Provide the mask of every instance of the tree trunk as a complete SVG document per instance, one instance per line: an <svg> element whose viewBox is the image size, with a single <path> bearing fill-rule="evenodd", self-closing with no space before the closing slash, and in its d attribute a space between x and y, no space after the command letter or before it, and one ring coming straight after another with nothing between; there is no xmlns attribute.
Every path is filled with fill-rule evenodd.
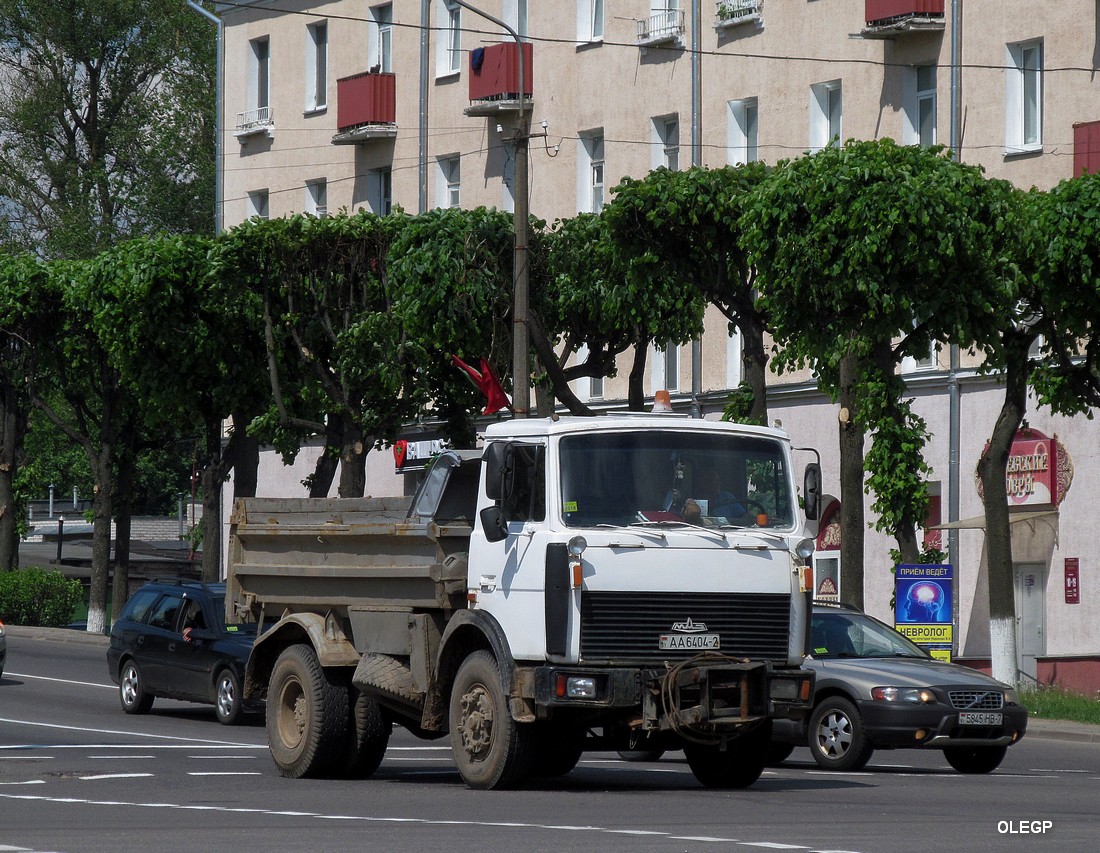
<svg viewBox="0 0 1100 853"><path fill-rule="evenodd" d="M221 580L221 495L227 467L220 463L207 466L202 473L203 536L202 543L201 577L204 582L215 582Z"/></svg>
<svg viewBox="0 0 1100 853"><path fill-rule="evenodd" d="M981 484L986 526L985 541L987 558L992 676L1014 686L1018 679L1013 566L1006 475L1007 464L1012 442L1026 411L1026 399L1028 366L1026 348L1020 353L1010 348L1006 353L1005 398L988 445L978 462L978 473Z"/></svg>
<svg viewBox="0 0 1100 853"><path fill-rule="evenodd" d="M840 517L841 545L840 592L843 601L861 609L864 601L864 575L863 556L865 529L863 456L864 444L864 429L855 416L856 408L855 387L859 372L858 356L848 354L843 357L840 364L839 411L839 450L841 505Z"/></svg>
<svg viewBox="0 0 1100 853"><path fill-rule="evenodd" d="M92 561L90 583L87 628L89 634L101 634L105 632L107 611L106 602L111 560L111 526L113 511L114 461L111 447L105 444L91 461L94 480Z"/></svg>
<svg viewBox="0 0 1100 853"><path fill-rule="evenodd" d="M132 528L132 496L136 463L131 446L121 456L118 464L117 499L113 504L116 511L114 561L112 580L112 600L111 612L112 622L117 619L129 595L129 576L130 548ZM127 433L128 444L132 444L136 433L132 430Z"/></svg>
<svg viewBox="0 0 1100 853"><path fill-rule="evenodd" d="M751 409L749 413L750 422L768 426L767 386L767 371L768 357L764 345L764 326L755 316L741 316L738 325L742 339L742 359L743 379L751 389L753 397Z"/></svg>
<svg viewBox="0 0 1100 853"><path fill-rule="evenodd" d="M225 450L233 473L234 498L256 496L258 481L258 470L260 454L259 443L255 437L247 434L247 428L252 419L250 415L238 412L232 415L234 430Z"/></svg>
<svg viewBox="0 0 1100 853"><path fill-rule="evenodd" d="M648 355L648 340L641 338L634 344L634 355L628 379L628 410L633 411L644 411L644 373Z"/></svg>
<svg viewBox="0 0 1100 853"><path fill-rule="evenodd" d="M349 416L343 415L343 433L344 439L341 447L340 462L340 484L337 492L341 498L364 497L366 484L365 464L367 448L365 438L358 426L354 424Z"/></svg>
<svg viewBox="0 0 1100 853"><path fill-rule="evenodd" d="M14 486L17 460L22 439L18 426L20 420L18 393L12 382L5 379L0 394L0 571L10 571L18 566L18 539L17 510Z"/></svg>

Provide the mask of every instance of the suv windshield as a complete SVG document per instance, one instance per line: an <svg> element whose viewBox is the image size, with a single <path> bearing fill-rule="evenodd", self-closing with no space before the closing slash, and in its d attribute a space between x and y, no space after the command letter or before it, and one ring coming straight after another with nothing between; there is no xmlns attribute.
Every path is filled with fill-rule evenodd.
<svg viewBox="0 0 1100 853"><path fill-rule="evenodd" d="M857 657L871 658L888 657L913 657L925 659L929 656L919 647L886 625L861 613L838 611L834 612L817 612L812 615L811 652L814 658Z"/></svg>
<svg viewBox="0 0 1100 853"><path fill-rule="evenodd" d="M651 433L626 432L577 435L563 438L560 445L561 467L562 518L568 527L667 523L676 524L788 527L794 524L794 503L782 445L773 439L724 434L671 431Z"/></svg>

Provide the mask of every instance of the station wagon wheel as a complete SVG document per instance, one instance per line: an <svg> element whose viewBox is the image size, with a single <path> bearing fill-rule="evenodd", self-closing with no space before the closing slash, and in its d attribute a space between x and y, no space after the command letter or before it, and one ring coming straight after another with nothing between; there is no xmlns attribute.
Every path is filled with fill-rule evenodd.
<svg viewBox="0 0 1100 853"><path fill-rule="evenodd" d="M242 698L239 680L231 669L225 668L218 674L215 686L215 708L218 721L224 725L234 725L240 721L242 714Z"/></svg>
<svg viewBox="0 0 1100 853"><path fill-rule="evenodd" d="M133 659L125 661L120 672L119 685L119 695L122 708L127 714L143 714L148 713L154 702L154 695L144 692L143 681L139 668Z"/></svg>
<svg viewBox="0 0 1100 853"><path fill-rule="evenodd" d="M957 771L964 774L983 774L990 773L998 767L1007 753L1007 746L993 746L985 747L962 747L948 748L944 750L945 757L949 764Z"/></svg>
<svg viewBox="0 0 1100 853"><path fill-rule="evenodd" d="M875 747L867 740L861 717L855 706L845 698L837 696L825 698L814 710L809 721L808 745L815 762L824 769L848 771L862 769L870 759Z"/></svg>

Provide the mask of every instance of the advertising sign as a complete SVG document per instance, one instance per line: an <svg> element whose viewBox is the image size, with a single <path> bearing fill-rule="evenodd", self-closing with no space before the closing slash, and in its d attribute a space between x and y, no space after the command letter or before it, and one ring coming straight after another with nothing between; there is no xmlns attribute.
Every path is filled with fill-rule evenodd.
<svg viewBox="0 0 1100 853"><path fill-rule="evenodd" d="M946 564L902 564L895 568L895 629L939 659L950 660L953 646L953 601L954 595L953 566Z"/></svg>
<svg viewBox="0 0 1100 853"><path fill-rule="evenodd" d="M1065 558L1065 604L1076 604L1080 603L1079 575L1079 558Z"/></svg>

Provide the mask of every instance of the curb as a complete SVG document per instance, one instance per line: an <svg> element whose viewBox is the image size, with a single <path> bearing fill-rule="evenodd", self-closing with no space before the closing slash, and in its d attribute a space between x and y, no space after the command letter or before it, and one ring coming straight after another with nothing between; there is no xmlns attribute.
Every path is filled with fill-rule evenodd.
<svg viewBox="0 0 1100 853"><path fill-rule="evenodd" d="M5 631L8 637L13 638L37 640L48 640L59 642L106 647L110 644L110 637L104 634L95 634L80 630L60 628L22 626L5 624Z"/></svg>

